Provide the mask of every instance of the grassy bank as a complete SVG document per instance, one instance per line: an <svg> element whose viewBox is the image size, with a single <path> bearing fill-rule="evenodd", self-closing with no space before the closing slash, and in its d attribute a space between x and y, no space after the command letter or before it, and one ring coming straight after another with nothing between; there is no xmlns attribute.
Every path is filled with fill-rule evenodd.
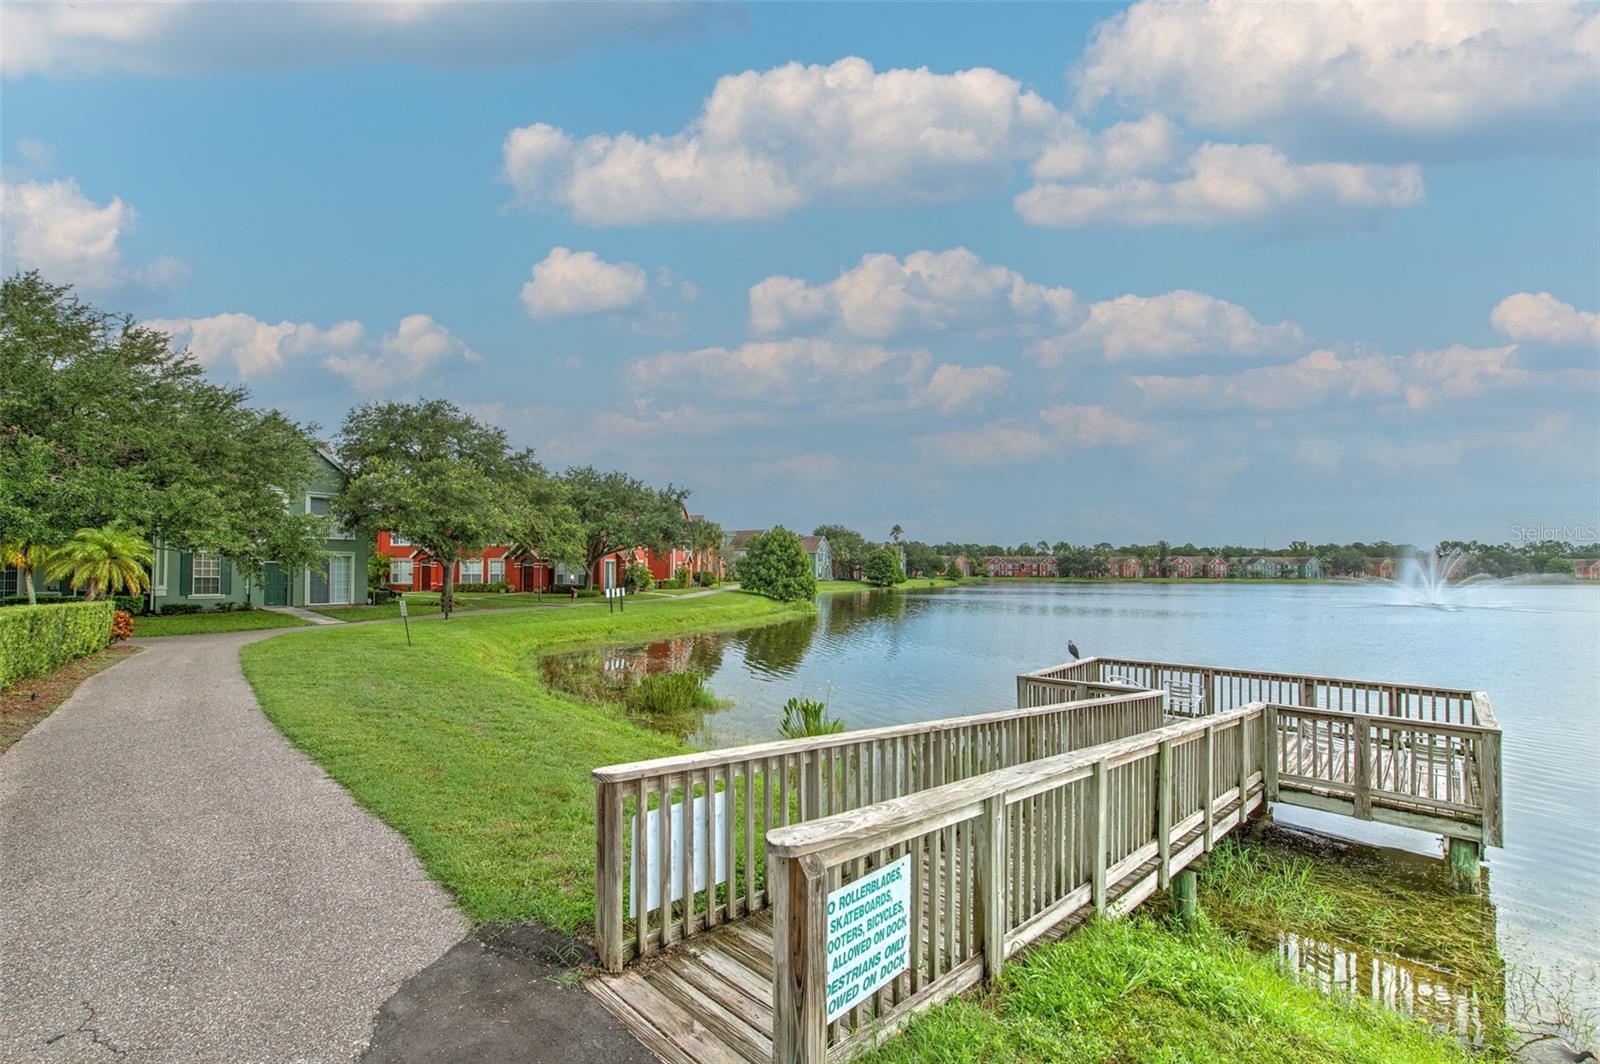
<svg viewBox="0 0 1600 1064"><path fill-rule="evenodd" d="M475 613L413 627L410 647L400 625L356 625L290 634L243 648L243 668L269 718L362 804L406 836L432 875L452 892L470 918L482 922L534 919L569 933L593 920L593 789L589 774L595 766L684 752L683 744L629 722L618 713L553 692L542 682L536 661L546 651L602 642L627 642L691 632L738 628L802 616L811 604L786 605L736 591L702 598L631 600L625 614L597 608Z"/></svg>
<svg viewBox="0 0 1600 1064"><path fill-rule="evenodd" d="M937 578L909 578L906 582L891 588L881 588L863 581L833 580L817 582L817 594L889 590L894 591L918 590L959 586L963 581L939 577Z"/></svg>
<svg viewBox="0 0 1600 1064"><path fill-rule="evenodd" d="M1155 916L1138 915L1122 923L1095 921L1061 942L1037 948L1003 971L997 987L982 999L960 999L937 1006L911 1023L905 1033L863 1059L874 1064L911 1064L924 1061L1062 1062L1139 1062L1145 1064L1228 1064L1251 1060L1279 1064L1461 1064L1476 1059L1457 1043L1376 1004L1357 998L1330 998L1281 971L1274 962L1212 926L1185 933Z"/></svg>
<svg viewBox="0 0 1600 1064"><path fill-rule="evenodd" d="M141 638L245 631L305 626L311 623L290 615L264 610L251 609L222 612L212 611L189 614L169 614L149 616L135 616L134 621L134 636Z"/></svg>
<svg viewBox="0 0 1600 1064"><path fill-rule="evenodd" d="M1452 893L1443 864L1272 828L1252 844L1226 840L1211 854L1200 876L1201 925L1187 932L1170 919L1171 901L1159 894L1123 923L1092 922L1063 941L1028 951L987 993L938 1005L870 1057L871 1064L906 1064L925 1060L1222 1063L1249 1060L1310 1064L1448 1064L1511 1060L1510 1040L1502 1022L1503 969L1495 943L1493 910L1484 899ZM1290 970L1275 954L1283 935L1294 935L1302 955L1336 942L1363 974L1386 965L1449 991L1437 1004L1421 993L1414 1019L1361 996L1319 987L1311 976ZM1469 998L1480 1015L1462 1031L1457 1006ZM1457 1033L1480 1044L1469 1050Z"/></svg>

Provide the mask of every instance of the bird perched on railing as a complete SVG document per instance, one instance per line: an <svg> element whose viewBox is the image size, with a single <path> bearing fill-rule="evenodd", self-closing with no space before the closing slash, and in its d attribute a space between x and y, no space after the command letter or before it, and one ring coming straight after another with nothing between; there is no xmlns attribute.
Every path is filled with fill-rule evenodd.
<svg viewBox="0 0 1600 1064"><path fill-rule="evenodd" d="M1073 660L1080 660L1080 654L1075 642L1069 640L1067 644L1067 649Z"/></svg>

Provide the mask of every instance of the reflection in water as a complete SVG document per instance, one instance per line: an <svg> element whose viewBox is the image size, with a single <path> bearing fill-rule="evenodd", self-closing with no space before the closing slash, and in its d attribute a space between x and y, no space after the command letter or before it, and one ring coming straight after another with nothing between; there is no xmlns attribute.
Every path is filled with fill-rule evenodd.
<svg viewBox="0 0 1600 1064"><path fill-rule="evenodd" d="M1412 1015L1475 1044L1482 1044L1504 1015L1503 980L1492 986L1475 985L1454 973L1399 956L1367 949L1335 939L1324 939L1283 929L1278 935L1274 951L1284 965L1327 992L1340 992L1372 998L1394 1009Z"/></svg>

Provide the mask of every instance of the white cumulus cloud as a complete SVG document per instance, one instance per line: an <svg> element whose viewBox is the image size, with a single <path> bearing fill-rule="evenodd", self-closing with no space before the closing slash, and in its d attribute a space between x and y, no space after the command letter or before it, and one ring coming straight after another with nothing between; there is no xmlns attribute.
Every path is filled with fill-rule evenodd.
<svg viewBox="0 0 1600 1064"><path fill-rule="evenodd" d="M187 266L167 257L142 265L129 265L124 259L121 240L135 228L136 212L118 196L101 205L85 196L75 179L44 181L0 182L0 256L7 269L38 269L49 281L72 284L96 292L131 286L160 290L170 288L188 278Z"/></svg>
<svg viewBox="0 0 1600 1064"><path fill-rule="evenodd" d="M1245 308L1203 293L1177 290L1157 296L1126 295L1088 305L1080 324L1071 331L1035 342L1027 352L1045 365L1056 365L1076 357L1100 357L1109 361L1162 360L1211 355L1257 357L1290 352L1305 345L1307 337L1295 323L1265 324L1255 319Z"/></svg>
<svg viewBox="0 0 1600 1064"><path fill-rule="evenodd" d="M1003 266L986 263L966 248L943 251L916 251L901 260L889 254L870 254L829 282L813 286L798 278L774 276L757 283L749 292L751 330L760 333L779 333L819 326L857 337L878 339L914 333L1016 326L1039 322L1052 328L1068 322L1075 308L1072 290L1029 283L1018 273Z"/></svg>
<svg viewBox="0 0 1600 1064"><path fill-rule="evenodd" d="M1410 164L1397 166L1324 162L1297 164L1265 144L1203 144L1169 175L1092 178L1080 182L1043 181L1015 196L1016 213L1032 224L1051 227L1180 225L1205 227L1244 222L1266 222L1292 215L1326 227L1366 224L1385 211L1418 205L1424 197L1420 167ZM1038 168L1044 174L1065 172L1067 165L1061 161Z"/></svg>
<svg viewBox="0 0 1600 1064"><path fill-rule="evenodd" d="M535 319L588 314L626 308L643 300L648 290L648 280L644 270L633 262L607 263L592 251L574 251L558 245L540 262L532 267L532 279L522 286L521 299L529 315Z"/></svg>
<svg viewBox="0 0 1600 1064"><path fill-rule="evenodd" d="M1412 410L1424 410L1443 400L1471 397L1494 387L1522 384L1531 376L1517 364L1515 345L1480 349L1455 345L1440 350L1419 350L1406 357L1360 352L1346 356L1331 350L1317 350L1289 363L1254 367L1234 373L1189 376L1143 375L1129 378L1151 405L1159 407L1269 411L1297 410L1350 401L1402 402Z"/></svg>
<svg viewBox="0 0 1600 1064"><path fill-rule="evenodd" d="M1594 122L1594 97L1600 89L1600 8L1581 2L1370 3L1359 0L1321 0L1315 3L1262 3L1227 0L1174 4L1143 0L1098 26L1075 77L1084 106L1105 99L1179 115L1191 123L1231 132L1255 130L1295 136L1318 124L1414 137L1472 135L1488 128L1534 125L1560 128Z"/></svg>
<svg viewBox="0 0 1600 1064"><path fill-rule="evenodd" d="M1071 119L1011 78L987 67L942 74L924 68L877 71L866 60L850 56L828 65L791 63L764 71L751 70L719 79L699 115L682 130L665 134L596 134L580 138L541 122L511 131L503 146L505 173L523 202L559 205L591 224L633 224L678 219L734 220L775 217L822 198L850 202L945 201L999 188L1010 178L1017 162L1033 158Z"/></svg>
<svg viewBox="0 0 1600 1064"><path fill-rule="evenodd" d="M9 3L0 8L0 65L8 78L37 73L54 77L111 73L166 75L381 61L456 67L522 63L565 56L590 45L633 37L680 33L706 23L708 5L689 3L512 4L450 2L446 0L366 0L360 3L219 3L212 0L123 0L117 3Z"/></svg>
<svg viewBox="0 0 1600 1064"><path fill-rule="evenodd" d="M349 320L324 328L311 323L265 322L243 313L223 313L211 317L157 320L144 323L148 328L168 334L174 349L187 349L202 366L248 379L271 374L298 359L319 359L323 368L345 378L364 392L380 392L393 385L407 385L450 363L474 363L481 359L468 345L424 313L402 317L395 329L372 343L362 322Z"/></svg>
<svg viewBox="0 0 1600 1064"><path fill-rule="evenodd" d="M1533 293L1515 293L1501 301L1491 312L1491 321L1496 329L1513 341L1555 344L1579 344L1600 345L1600 313L1580 310L1570 304L1561 301L1548 292Z"/></svg>

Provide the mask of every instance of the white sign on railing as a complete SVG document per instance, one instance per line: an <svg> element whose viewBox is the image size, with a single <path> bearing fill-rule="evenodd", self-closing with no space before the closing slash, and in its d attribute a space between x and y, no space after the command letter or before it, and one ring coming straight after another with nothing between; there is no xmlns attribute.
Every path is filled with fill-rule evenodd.
<svg viewBox="0 0 1600 1064"><path fill-rule="evenodd" d="M833 1022L909 967L910 924L909 920L910 854L830 893L826 902L826 986L827 1022Z"/></svg>
<svg viewBox="0 0 1600 1064"><path fill-rule="evenodd" d="M653 911L661 906L661 861L660 810L646 815L646 911ZM669 861L668 903L683 898L683 802L672 804L669 814L673 828ZM694 829L693 890L697 892L706 889L706 863L705 796L695 797L691 815ZM713 807L714 873L717 882L727 879L726 819L726 792L716 792ZM634 816L632 825L631 870L632 882L638 883L640 854L638 818ZM637 893L630 889L628 916L637 917Z"/></svg>

